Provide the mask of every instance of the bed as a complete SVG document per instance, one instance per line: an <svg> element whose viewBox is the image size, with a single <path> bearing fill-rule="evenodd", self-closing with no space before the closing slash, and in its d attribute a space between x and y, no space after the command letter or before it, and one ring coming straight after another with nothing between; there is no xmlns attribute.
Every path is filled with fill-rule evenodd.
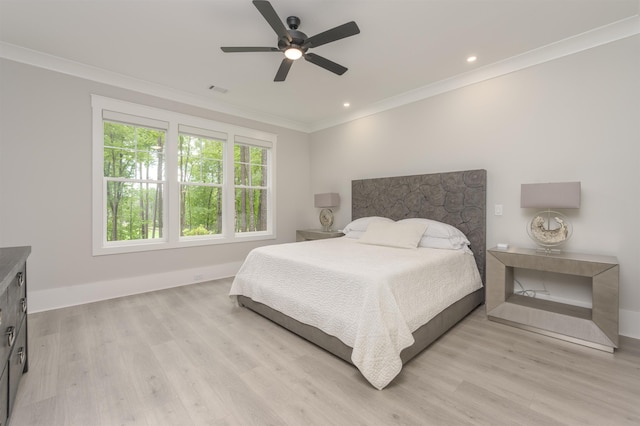
<svg viewBox="0 0 640 426"><path fill-rule="evenodd" d="M234 280L230 294L240 305L252 310L310 341L357 367L365 378L377 389L385 388L400 372L401 367L483 302L486 240L486 170L469 170L465 171L410 176L356 180L352 182L352 224L380 217L396 222L393 226L430 219L453 226L463 232L469 245L465 250L436 249L428 245L408 250L364 241L349 236L332 239L275 245L255 249L250 253ZM373 224L366 235L372 235Z"/></svg>

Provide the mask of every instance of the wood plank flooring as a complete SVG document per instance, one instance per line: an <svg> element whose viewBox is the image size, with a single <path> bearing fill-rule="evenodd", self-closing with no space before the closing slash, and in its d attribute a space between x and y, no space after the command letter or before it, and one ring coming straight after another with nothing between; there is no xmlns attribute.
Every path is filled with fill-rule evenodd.
<svg viewBox="0 0 640 426"><path fill-rule="evenodd" d="M233 306L227 295L232 280L227 279L29 315L30 367L19 388L10 426L41 425L107 425L589 425L640 425L640 341L623 338L618 352L610 354L488 321L482 306L407 365L387 389L378 391L368 384L355 368L250 311Z"/></svg>

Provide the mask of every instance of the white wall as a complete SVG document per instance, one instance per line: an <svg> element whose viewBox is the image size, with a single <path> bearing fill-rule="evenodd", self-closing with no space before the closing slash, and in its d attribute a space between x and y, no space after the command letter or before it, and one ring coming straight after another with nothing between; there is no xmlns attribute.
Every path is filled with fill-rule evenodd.
<svg viewBox="0 0 640 426"><path fill-rule="evenodd" d="M336 191L340 193L344 207L336 211L336 226L344 226L350 219L350 181L356 179L481 168L488 171L487 216L488 247L503 241L518 246L534 247L525 232L525 224L533 212L520 210L519 203L520 183L582 181L582 205L578 212L564 211L573 219L574 233L565 250L617 256L620 263L620 282L621 334L640 338L640 228L637 223L640 204L640 35L622 40L486 81L312 134L311 147L312 192ZM580 283L567 283L574 288L568 293L548 282L552 295L582 303L587 291ZM493 216L493 204L504 204L504 216Z"/></svg>
<svg viewBox="0 0 640 426"><path fill-rule="evenodd" d="M295 241L295 230L303 225L308 209L297 201L310 194L308 134L247 120L173 102L6 60L0 61L0 246L31 245L32 253L28 260L29 308L30 312L171 286L233 275L251 248L266 244ZM253 128L277 134L277 240L94 257L91 254L91 111L90 94L97 94Z"/></svg>

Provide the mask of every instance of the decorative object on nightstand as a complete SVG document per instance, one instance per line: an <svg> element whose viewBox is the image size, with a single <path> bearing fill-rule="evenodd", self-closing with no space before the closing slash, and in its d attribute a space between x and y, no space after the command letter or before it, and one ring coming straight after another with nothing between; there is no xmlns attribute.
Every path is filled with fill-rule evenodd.
<svg viewBox="0 0 640 426"><path fill-rule="evenodd" d="M340 203L340 198L338 193L324 193L320 194L315 194L314 199L314 204L316 208L320 208L322 209L320 213L319 218L322 228L322 230L326 232L330 231L334 221L333 213L331 208L338 207Z"/></svg>
<svg viewBox="0 0 640 426"><path fill-rule="evenodd" d="M544 251L549 252L567 241L572 236L572 225L565 215L551 209L575 209L580 208L581 182L563 182L556 183L521 184L521 208L530 208L545 209L535 214L527 225L527 232L530 238Z"/></svg>

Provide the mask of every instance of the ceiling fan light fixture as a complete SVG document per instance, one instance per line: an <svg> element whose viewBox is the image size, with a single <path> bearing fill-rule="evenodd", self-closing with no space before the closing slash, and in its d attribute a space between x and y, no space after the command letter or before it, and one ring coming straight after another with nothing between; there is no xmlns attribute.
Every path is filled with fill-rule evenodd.
<svg viewBox="0 0 640 426"><path fill-rule="evenodd" d="M294 61L302 57L309 62L337 75L342 75L349 69L314 53L307 52L309 49L317 47L359 34L360 30L354 20L309 37L299 30L300 18L294 16L288 17L286 21L290 29L287 29L268 0L253 0L253 4L278 36L277 47L246 46L242 47L222 46L221 50L226 53L241 52L273 52L285 55L274 78L274 82L281 82L285 80Z"/></svg>
<svg viewBox="0 0 640 426"><path fill-rule="evenodd" d="M286 57L291 60L296 60L302 57L303 52L297 47L290 47L286 49L284 53L285 57Z"/></svg>

